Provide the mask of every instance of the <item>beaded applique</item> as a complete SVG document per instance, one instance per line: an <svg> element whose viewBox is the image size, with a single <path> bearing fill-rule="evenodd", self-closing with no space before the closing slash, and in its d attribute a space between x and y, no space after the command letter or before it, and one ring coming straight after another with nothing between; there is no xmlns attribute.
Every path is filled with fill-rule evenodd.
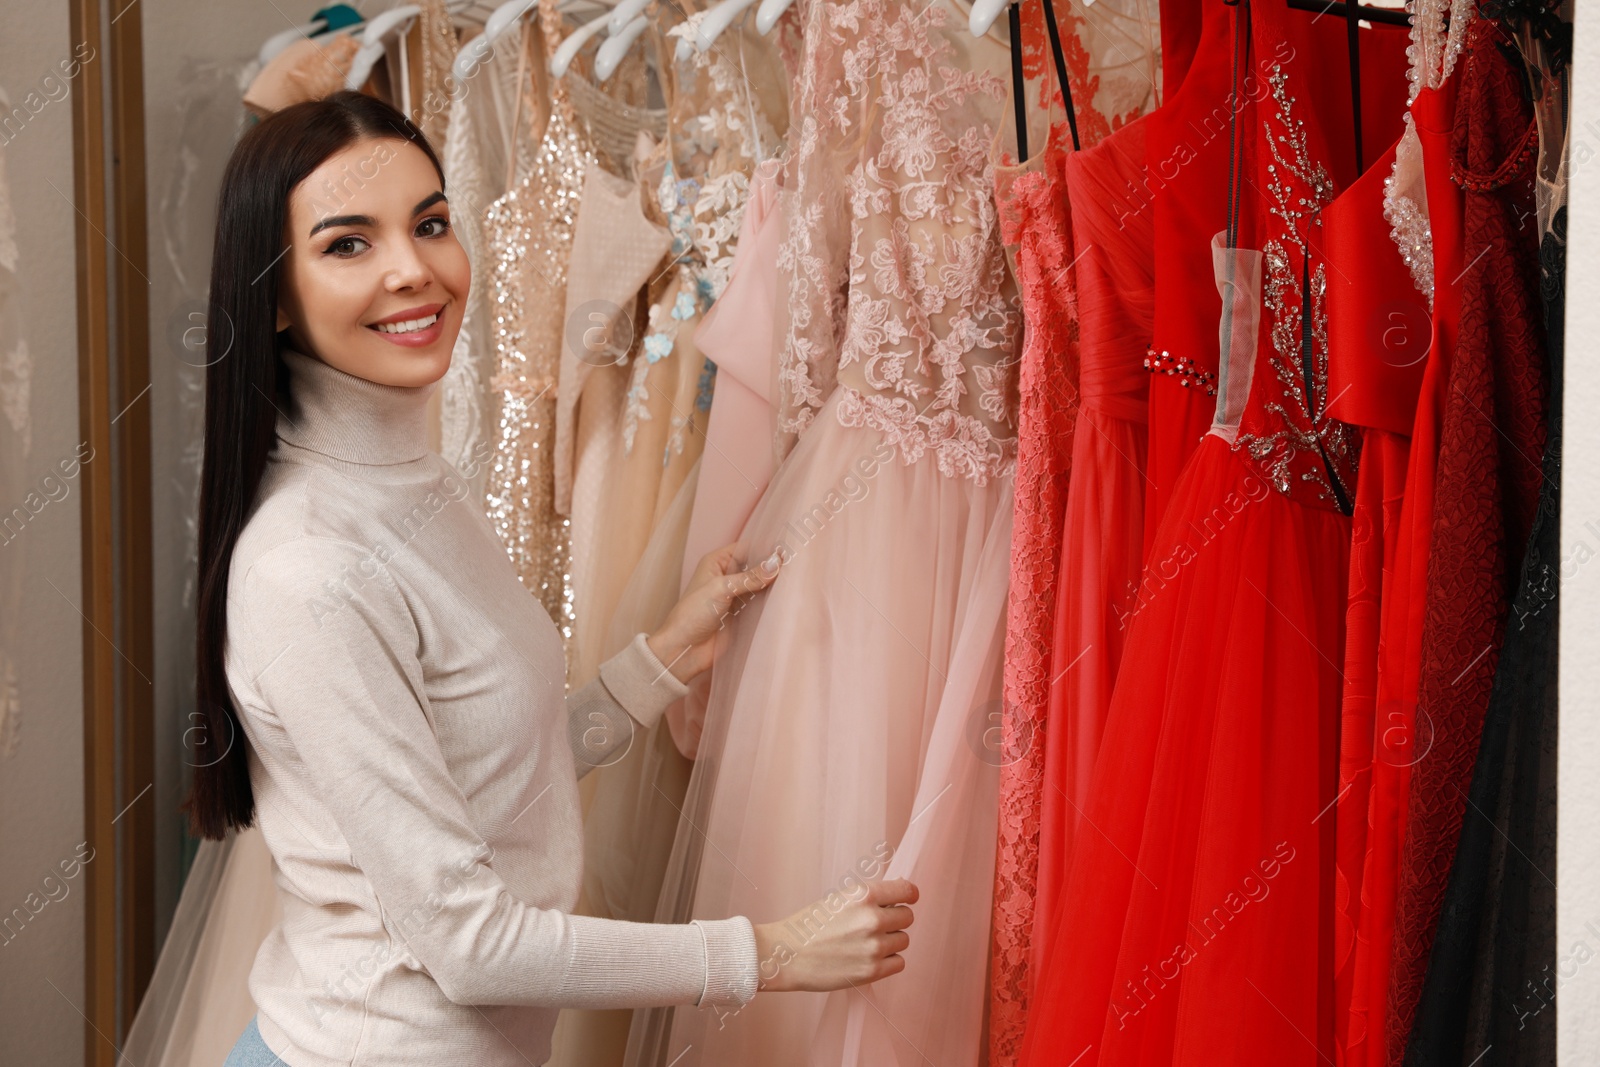
<svg viewBox="0 0 1600 1067"><path fill-rule="evenodd" d="M1240 432L1236 440L1278 491L1301 500L1296 486L1310 486L1313 496L1305 502L1347 511L1359 454L1359 435L1327 414L1328 361L1324 263L1311 266L1309 242L1303 232L1320 223L1319 212L1334 196L1334 185L1325 168L1310 157L1304 121L1293 117L1294 99L1286 90L1287 75L1275 64L1268 79L1281 131L1275 132L1270 118L1262 124L1273 161L1268 163L1266 187L1270 215L1282 221L1281 234L1265 242L1263 304L1271 318L1271 379L1280 387L1277 396L1264 402L1254 414L1247 408L1245 421L1252 432Z"/></svg>
<svg viewBox="0 0 1600 1067"><path fill-rule="evenodd" d="M675 352L677 337L687 322L690 330L721 294L729 278L749 191L748 174L762 157L763 147L777 143L775 131L751 98L743 76L719 48L693 52L690 62L678 71L686 82L683 100L699 99L692 83L704 79L707 101L702 112L685 116L669 136L663 174L656 188L656 203L672 238L671 261L675 266L677 288L670 304L657 302L649 308L649 331L635 360L625 401L622 432L625 452L631 452L639 423L652 417L647 407L649 367ZM717 367L712 360L702 357L694 401L689 411L675 411L661 459L664 467L684 451L697 420L702 428L712 400ZM706 12L697 12L667 31L668 39L694 41Z"/></svg>
<svg viewBox="0 0 1600 1067"><path fill-rule="evenodd" d="M1153 344L1148 346L1143 366L1152 373L1178 377L1178 384L1185 388L1202 389L1209 397L1217 396L1217 375L1213 372L1202 370L1192 357L1174 356L1166 350L1156 350Z"/></svg>

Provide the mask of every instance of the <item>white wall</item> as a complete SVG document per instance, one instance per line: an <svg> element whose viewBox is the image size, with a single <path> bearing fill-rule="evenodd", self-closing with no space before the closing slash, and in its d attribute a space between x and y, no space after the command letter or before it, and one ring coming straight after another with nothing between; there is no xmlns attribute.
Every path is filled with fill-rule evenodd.
<svg viewBox="0 0 1600 1067"><path fill-rule="evenodd" d="M57 64L71 56L67 5L0 0L0 84L13 106L36 111L0 137L17 223L16 291L0 310L0 362L18 337L25 340L32 362L26 406L22 406L19 367L0 368L0 386L15 406L0 421L0 515L28 507L30 518L0 549L0 650L16 667L18 687L0 763L0 920L19 908L31 917L0 936L0 1065L83 1063L84 876L63 879L59 863L73 861L83 840L83 695L79 566L80 480L40 483L63 460L75 455L79 443L76 303L71 94L79 84L61 77Z"/></svg>
<svg viewBox="0 0 1600 1067"><path fill-rule="evenodd" d="M1567 579L1565 566L1561 598L1561 640L1557 934L1558 1061L1564 1067L1600 1064L1600 929L1600 713L1600 581ZM1562 558L1574 559L1578 544L1588 538L1587 524L1600 528L1600 391L1600 363L1590 358L1595 337L1600 337L1600 11L1592 0L1576 3L1571 151L1562 498Z"/></svg>

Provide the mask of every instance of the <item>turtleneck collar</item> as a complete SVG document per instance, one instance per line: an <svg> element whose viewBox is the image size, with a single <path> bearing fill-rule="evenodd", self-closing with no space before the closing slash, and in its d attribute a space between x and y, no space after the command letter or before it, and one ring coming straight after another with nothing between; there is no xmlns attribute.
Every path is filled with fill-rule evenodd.
<svg viewBox="0 0 1600 1067"><path fill-rule="evenodd" d="M318 359L292 350L282 352L290 377L290 410L278 414L276 436L292 445L348 462L372 465L391 465L413 461L428 454L427 404L438 383L415 388L387 386L345 373Z"/></svg>

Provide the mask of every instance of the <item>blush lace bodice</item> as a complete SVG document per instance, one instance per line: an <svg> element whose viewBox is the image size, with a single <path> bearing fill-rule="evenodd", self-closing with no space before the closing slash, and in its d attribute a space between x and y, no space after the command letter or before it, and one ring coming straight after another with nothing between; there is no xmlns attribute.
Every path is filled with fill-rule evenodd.
<svg viewBox="0 0 1600 1067"><path fill-rule="evenodd" d="M987 39L974 41L942 0L921 8L880 0L852 0L848 3L811 2L805 9L805 47L795 93L799 122L787 190L795 203L778 259L788 317L780 325L778 379L780 451L786 451L822 409L836 385L843 390L836 414L842 424L880 430L908 464L930 456L946 476L971 478L980 484L1013 471L1016 447L1015 370L1023 317L1001 244L990 149L1005 93L1003 50Z"/></svg>

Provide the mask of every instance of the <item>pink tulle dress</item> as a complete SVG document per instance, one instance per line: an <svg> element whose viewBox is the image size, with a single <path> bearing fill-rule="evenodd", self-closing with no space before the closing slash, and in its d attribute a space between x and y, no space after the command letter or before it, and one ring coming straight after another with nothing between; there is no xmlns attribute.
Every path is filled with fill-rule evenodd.
<svg viewBox="0 0 1600 1067"><path fill-rule="evenodd" d="M778 420L785 444L795 440L742 532L755 560L778 548L787 562L773 587L729 621L729 639L716 664L703 733L659 915L742 914L775 921L821 898L858 896L868 878L911 877L922 889L906 972L861 991L759 997L735 1016L685 1009L635 1015L630 1064L802 1066L813 1064L977 1064L981 1054L996 815L996 768L982 736L999 704L1015 457L1014 379L1021 316L994 209L990 147L1004 112L1008 56L1001 42L969 35L964 13L947 0L919 7L884 0L805 4L805 49L797 82L779 258Z"/></svg>

